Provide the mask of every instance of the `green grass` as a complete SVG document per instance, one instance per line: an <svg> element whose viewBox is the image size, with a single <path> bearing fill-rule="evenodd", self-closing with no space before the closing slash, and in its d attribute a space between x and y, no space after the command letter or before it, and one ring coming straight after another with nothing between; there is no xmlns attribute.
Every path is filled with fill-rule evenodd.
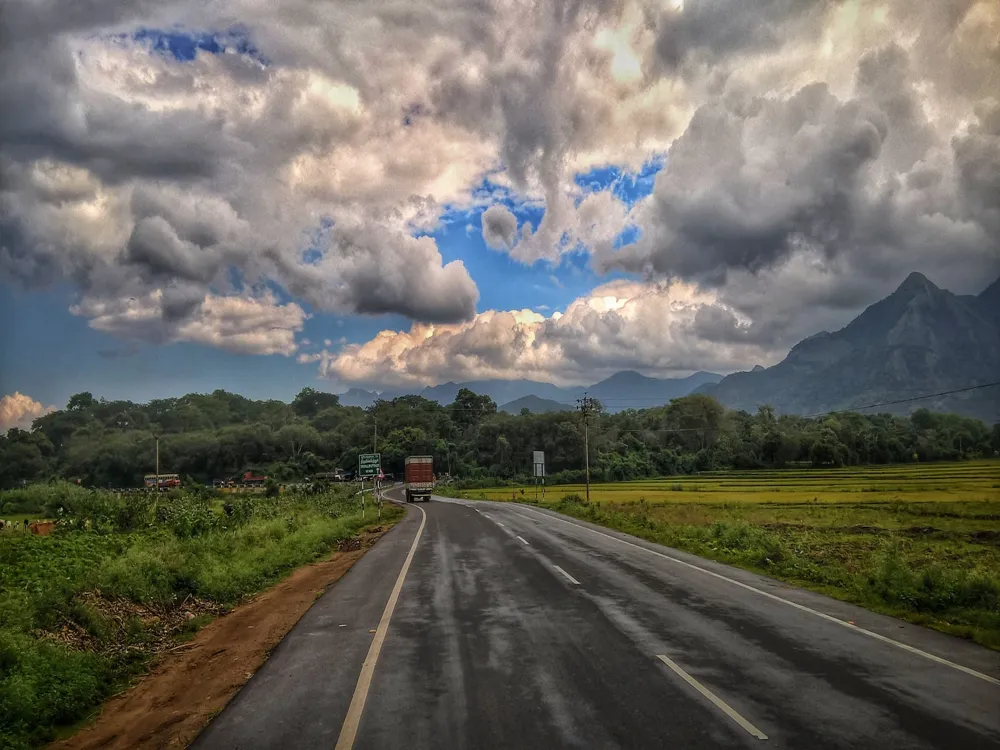
<svg viewBox="0 0 1000 750"><path fill-rule="evenodd" d="M585 502L583 486L562 486L548 490L545 507L657 542L759 572L882 612L970 639L1000 651L1000 460L949 464L889 466L831 470L802 470L718 473L614 484L591 484L591 503ZM512 487L453 492L471 499L512 500ZM513 488L514 500L534 503L534 487Z"/></svg>
<svg viewBox="0 0 1000 750"><path fill-rule="evenodd" d="M102 700L150 667L152 631L136 616L121 624L80 595L100 591L100 601L123 601L168 611L189 596L212 603L231 604L272 584L299 565L323 557L342 540L373 524L371 513L363 521L357 501L337 491L325 496L266 498L259 496L242 500L231 517L214 513L209 501L180 497L173 501L112 498L102 493L89 498L72 510L76 528L63 528L49 538L20 533L0 534L0 748L31 748L54 738L56 729L86 717ZM65 628L86 634L86 649L68 646L56 636ZM177 636L188 637L209 618L200 613ZM386 505L383 521L391 525L403 512L397 506Z"/></svg>

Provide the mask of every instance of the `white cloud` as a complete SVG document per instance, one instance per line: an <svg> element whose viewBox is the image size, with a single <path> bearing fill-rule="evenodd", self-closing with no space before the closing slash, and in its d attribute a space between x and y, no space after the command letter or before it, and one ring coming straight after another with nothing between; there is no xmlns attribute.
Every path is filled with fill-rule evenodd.
<svg viewBox="0 0 1000 750"><path fill-rule="evenodd" d="M97 330L123 337L166 343L182 341L212 346L238 353L265 355L278 354L289 356L296 351L295 333L301 330L307 316L301 307L293 302L280 305L270 293L255 296L212 296L196 297L183 315L173 319L165 313L170 303L170 295L158 290L145 297L114 300L86 297L71 308L71 313L89 318L89 325Z"/></svg>
<svg viewBox="0 0 1000 750"><path fill-rule="evenodd" d="M416 324L407 331L382 331L367 343L347 345L339 353L324 353L319 370L323 376L345 383L429 384L448 379L525 378L564 384L593 380L628 367L662 375L690 372L699 369L731 371L748 362L774 363L782 353L752 339L753 322L716 298L684 283L653 284L619 281L603 285L571 303L564 313L554 312L550 317L528 310L483 312L467 323L437 326Z"/></svg>
<svg viewBox="0 0 1000 750"><path fill-rule="evenodd" d="M57 406L45 406L41 403L19 392L2 396L0 400L0 433L4 433L13 427L25 430L29 430L33 421L37 418L56 410Z"/></svg>

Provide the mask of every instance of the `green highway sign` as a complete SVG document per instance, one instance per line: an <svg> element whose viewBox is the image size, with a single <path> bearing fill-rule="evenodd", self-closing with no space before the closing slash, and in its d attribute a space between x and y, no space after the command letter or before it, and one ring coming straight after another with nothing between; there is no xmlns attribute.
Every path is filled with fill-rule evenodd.
<svg viewBox="0 0 1000 750"><path fill-rule="evenodd" d="M380 454L375 453L373 454L361 454L359 457L359 476L365 477L376 476L381 473L380 464Z"/></svg>

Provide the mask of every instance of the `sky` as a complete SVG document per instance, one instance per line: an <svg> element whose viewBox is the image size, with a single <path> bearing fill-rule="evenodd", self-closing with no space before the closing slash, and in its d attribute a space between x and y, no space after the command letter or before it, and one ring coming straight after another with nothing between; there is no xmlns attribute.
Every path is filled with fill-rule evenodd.
<svg viewBox="0 0 1000 750"><path fill-rule="evenodd" d="M625 368L664 378L705 370L726 373L777 363L804 336L841 327L916 270L957 294L977 293L1000 273L1000 5L993 0L577 0L528 4L379 0L363 3L101 0L71 5L53 0L11 0L0 21L0 373L0 429L25 425L79 391L139 401L221 388L257 398L290 399L299 389L396 388L489 378L527 378L564 385L592 383Z"/></svg>

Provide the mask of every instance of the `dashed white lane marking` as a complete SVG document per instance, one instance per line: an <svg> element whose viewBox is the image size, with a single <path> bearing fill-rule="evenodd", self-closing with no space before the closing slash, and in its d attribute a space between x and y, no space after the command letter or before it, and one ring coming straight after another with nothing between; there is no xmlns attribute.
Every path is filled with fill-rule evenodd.
<svg viewBox="0 0 1000 750"><path fill-rule="evenodd" d="M543 517L586 531L596 534L660 557L682 566L692 569L778 602L782 603L830 622L940 664L954 669L992 684L1000 685L1000 679L959 664L912 646L860 627L852 623L832 616L715 572L649 548L588 527L553 516L526 508ZM514 512L529 519L536 518L515 510Z"/></svg>
<svg viewBox="0 0 1000 750"><path fill-rule="evenodd" d="M501 528L505 528L505 526L502 522L496 521L497 525L501 527Z"/></svg>
<svg viewBox="0 0 1000 750"><path fill-rule="evenodd" d="M422 515L422 519L407 556L397 578L378 625L371 645L362 667L357 684L336 745L336 750L349 750L353 747L370 687L375 666L379 656L398 597L426 523L426 513L420 506L416 506Z"/></svg>
<svg viewBox="0 0 1000 750"><path fill-rule="evenodd" d="M520 536L516 536L516 538L524 544L530 546L528 541L524 539L524 538Z"/></svg>
<svg viewBox="0 0 1000 750"><path fill-rule="evenodd" d="M659 654L657 658L706 698L747 732L758 739L766 740L767 736L712 692L665 655Z"/></svg>
<svg viewBox="0 0 1000 750"><path fill-rule="evenodd" d="M553 567L567 579L575 585L580 585L580 582L577 580L566 571L558 565L553 565Z"/></svg>

